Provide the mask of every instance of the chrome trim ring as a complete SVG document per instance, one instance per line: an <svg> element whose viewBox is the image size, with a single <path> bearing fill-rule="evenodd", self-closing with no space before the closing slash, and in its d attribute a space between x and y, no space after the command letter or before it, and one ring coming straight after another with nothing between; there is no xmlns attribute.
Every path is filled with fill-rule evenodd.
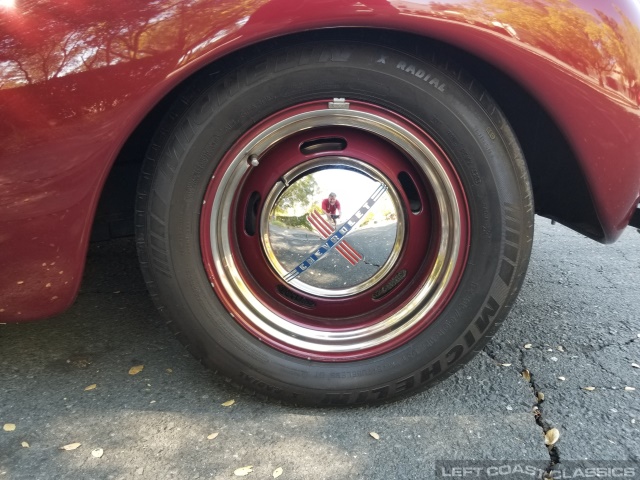
<svg viewBox="0 0 640 480"><path fill-rule="evenodd" d="M277 343L301 352L309 352L309 358L324 354L338 354L365 350L392 343L414 329L439 301L451 281L460 256L460 246L464 241L461 226L459 202L463 202L445 169L434 152L422 139L396 120L392 114L387 117L355 108L352 102L350 109L320 107L289 116L265 128L252 137L244 140L244 147L231 161L218 180L211 210L209 229L212 261L220 286L231 301L234 309L250 327L251 332L260 339L268 337ZM235 198L248 172L270 148L297 132L328 126L360 130L384 139L404 153L424 176L429 185L439 220L437 227L440 233L433 264L414 295L392 312L375 323L349 328L328 330L298 323L276 313L259 299L243 278L234 254L232 242L235 234L232 224Z"/></svg>

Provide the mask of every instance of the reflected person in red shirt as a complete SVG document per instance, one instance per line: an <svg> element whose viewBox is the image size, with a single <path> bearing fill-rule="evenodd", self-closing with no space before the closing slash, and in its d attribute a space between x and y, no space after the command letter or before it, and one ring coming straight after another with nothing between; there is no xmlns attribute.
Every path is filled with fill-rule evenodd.
<svg viewBox="0 0 640 480"><path fill-rule="evenodd" d="M336 227L336 219L340 217L341 212L341 208L340 203L337 199L337 195L335 193L331 192L328 197L322 201L322 209L327 218L334 228Z"/></svg>

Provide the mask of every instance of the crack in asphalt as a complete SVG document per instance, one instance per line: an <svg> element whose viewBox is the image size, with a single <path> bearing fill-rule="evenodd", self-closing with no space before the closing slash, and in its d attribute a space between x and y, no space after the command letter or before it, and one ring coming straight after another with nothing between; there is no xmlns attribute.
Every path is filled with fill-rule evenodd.
<svg viewBox="0 0 640 480"><path fill-rule="evenodd" d="M632 264L636 262L637 261L634 257L634 259L630 259L627 257L627 253L617 248L616 247L613 251L619 254L627 264ZM640 234L640 229L638 231Z"/></svg>
<svg viewBox="0 0 640 480"><path fill-rule="evenodd" d="M600 352L607 348L614 347L618 347L618 348L630 345L638 341L638 338L632 338L622 343L616 342L610 343L591 348L584 348L587 346L583 346L582 351L585 355L592 353Z"/></svg>
<svg viewBox="0 0 640 480"><path fill-rule="evenodd" d="M374 263L372 263L369 262L365 259L363 259L363 264L364 262L367 266L368 265L380 268L382 266Z"/></svg>
<svg viewBox="0 0 640 480"><path fill-rule="evenodd" d="M610 370L601 364L598 358L594 357L593 354L585 354L586 357L593 361L593 365L597 366L599 368L604 372L611 376L612 378L617 379L619 383L623 385L626 383L624 379L617 373L613 371Z"/></svg>
<svg viewBox="0 0 640 480"><path fill-rule="evenodd" d="M533 407L535 411L534 416L536 424L542 429L544 436L552 427L543 417L544 410L543 412L542 404L545 402L540 393L544 394L539 389L534 380L535 376L525 365L525 354L524 350L519 350L520 362L524 371L525 370L529 372L529 378L528 382L533 392L536 402ZM555 444L547 447L551 461L545 470L550 477L555 465L560 464L560 452Z"/></svg>
<svg viewBox="0 0 640 480"><path fill-rule="evenodd" d="M544 401L542 393L538 388L534 380L534 376L527 368L525 364L525 352L521 349L519 353L521 368L520 376L525 370L530 373L528 382L534 394L535 402L533 406L535 423L543 430L543 437L552 427L543 417L543 411L542 404ZM549 453L550 460L545 470L545 478L553 478L551 473L556 465L561 462L559 449L554 445L550 446L546 446ZM489 347L485 347L484 351L491 359L500 364L504 363L499 360L495 354Z"/></svg>

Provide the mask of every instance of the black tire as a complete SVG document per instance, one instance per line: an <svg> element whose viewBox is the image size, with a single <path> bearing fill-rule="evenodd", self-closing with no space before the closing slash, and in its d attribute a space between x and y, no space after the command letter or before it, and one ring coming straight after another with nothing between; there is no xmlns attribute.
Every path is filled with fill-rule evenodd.
<svg viewBox="0 0 640 480"><path fill-rule="evenodd" d="M479 351L505 318L522 284L528 263L533 232L533 204L527 169L511 127L485 91L462 71L441 62L372 43L311 41L293 46L284 46L251 56L215 75L202 74L176 103L148 151L139 185L137 213L137 239L143 272L155 303L179 338L197 358L249 391L298 404L320 405L371 403L414 393L452 373ZM295 106L339 98L351 103L351 111L364 118L362 111L372 104L376 115L398 121L398 126L423 132L433 143L431 150L444 158L440 163L454 172L449 181L464 194L452 194L451 206L465 200L458 220L467 233L452 238L462 246L450 263L453 276L446 278L440 305L420 312L426 320L416 319L408 333L394 333L393 341L374 337L368 350L359 351L355 341L349 353L318 353L312 347L271 338L244 318L241 305L236 309L217 272L224 278L226 266L210 265L204 252L218 247L202 245L207 229L201 228L209 197L224 203L230 194L240 204L244 179L229 195L217 181L239 163L229 152L247 145L242 134L259 135L280 116L260 130L260 123ZM303 301L327 300L285 285L277 285L281 296L252 273L254 263L268 263L263 252L245 252L231 233L228 243L234 254L229 258L246 277L248 286L274 310L286 312L314 325L323 321L308 314ZM419 193L397 186L401 213L406 219L404 245L432 257L436 243L448 233L438 226L427 240L413 223L434 196L422 165L412 174ZM425 260L406 281L395 267L369 291L393 290L373 313L357 311L356 316L381 321L417 294L435 266ZM212 245L221 232L234 232L235 223L224 223L211 206ZM385 138L380 141L402 151L409 171L419 161L409 156L406 145ZM430 214L442 222L439 203ZM423 206L414 208L410 197L417 195ZM230 218L244 207L229 206ZM393 189L402 182L392 177L388 182ZM264 205L264 197L254 206L258 210ZM403 249L397 262L409 255ZM272 159L270 170L279 167Z"/></svg>

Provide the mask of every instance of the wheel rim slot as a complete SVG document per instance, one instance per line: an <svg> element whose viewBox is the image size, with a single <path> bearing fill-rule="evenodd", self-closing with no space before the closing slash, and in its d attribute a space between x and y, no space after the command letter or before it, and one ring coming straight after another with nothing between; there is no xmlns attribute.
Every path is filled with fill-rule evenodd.
<svg viewBox="0 0 640 480"><path fill-rule="evenodd" d="M346 139L339 137L332 137L328 138L323 138L315 139L303 142L300 146L300 152L305 155L312 155L321 153L342 151L347 148L347 143Z"/></svg>
<svg viewBox="0 0 640 480"><path fill-rule="evenodd" d="M304 308L312 309L316 306L315 302L308 298L296 293L288 288L282 285L277 285L276 289L279 294L283 297Z"/></svg>
<svg viewBox="0 0 640 480"><path fill-rule="evenodd" d="M409 208L412 213L417 214L422 211L422 201L418 192L418 190L413 179L408 173L404 172L399 172L398 179L409 202Z"/></svg>
<svg viewBox="0 0 640 480"><path fill-rule="evenodd" d="M373 300L378 300L382 298L388 294L398 286L406 277L407 271L403 269L394 276L389 282L379 289L374 292L372 296Z"/></svg>
<svg viewBox="0 0 640 480"><path fill-rule="evenodd" d="M259 215L258 214L261 197L258 192L254 191L250 195L246 205L245 216L244 229L246 234L253 237L256 233L258 228L257 229Z"/></svg>

